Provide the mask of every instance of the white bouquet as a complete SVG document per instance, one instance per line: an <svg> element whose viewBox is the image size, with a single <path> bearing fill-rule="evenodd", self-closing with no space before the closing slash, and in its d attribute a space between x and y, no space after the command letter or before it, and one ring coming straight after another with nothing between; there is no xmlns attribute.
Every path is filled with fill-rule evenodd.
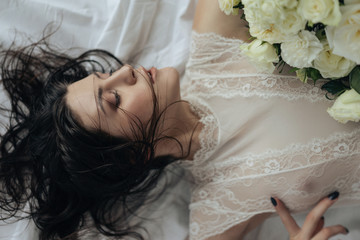
<svg viewBox="0 0 360 240"><path fill-rule="evenodd" d="M306 83L310 77L315 82L319 79L326 79L325 83L322 88L337 98L333 106L327 110L333 118L343 123L360 120L360 0L227 0L218 0L220 9L227 14L239 15L239 9L243 9L243 18L249 23L249 31L253 39L252 43L245 43L240 46L241 51L253 61L257 63L262 71L273 72L276 64L280 66L287 64L294 68L299 79Z"/></svg>

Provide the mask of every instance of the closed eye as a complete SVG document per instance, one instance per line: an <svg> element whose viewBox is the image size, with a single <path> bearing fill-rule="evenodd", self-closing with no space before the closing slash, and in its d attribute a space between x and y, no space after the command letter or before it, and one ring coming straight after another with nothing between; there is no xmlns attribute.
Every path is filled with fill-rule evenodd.
<svg viewBox="0 0 360 240"><path fill-rule="evenodd" d="M120 97L116 90L114 91L115 101L115 107L118 108L119 108L120 104Z"/></svg>
<svg viewBox="0 0 360 240"><path fill-rule="evenodd" d="M118 109L120 105L121 101L121 97L120 96L117 92L116 90L113 90L103 94L101 88L98 89L101 91L99 91L101 99L99 100L100 106L101 108L102 106L102 100L103 100L114 110ZM102 108L104 112L106 110Z"/></svg>

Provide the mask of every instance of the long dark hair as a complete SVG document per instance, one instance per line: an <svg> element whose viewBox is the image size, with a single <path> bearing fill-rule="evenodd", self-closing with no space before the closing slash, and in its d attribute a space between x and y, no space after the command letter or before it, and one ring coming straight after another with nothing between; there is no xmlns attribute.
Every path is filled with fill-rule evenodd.
<svg viewBox="0 0 360 240"><path fill-rule="evenodd" d="M25 204L29 204L30 209L27 213L41 230L40 239L53 239L60 238L75 239L79 230L85 223L85 214L89 215L98 231L105 235L119 237L128 235L141 239L142 237L130 223L135 211L146 202L148 192L155 186L165 167L179 158L172 156L154 157L154 150L159 141L165 138L164 136L156 138L161 115L154 95L154 112L148 126L134 125L138 133L133 140L118 138L98 130L89 131L77 122L65 101L68 85L87 76L94 71L104 72L121 67L123 63L109 52L101 50L89 50L77 57L70 57L49 45L46 36L38 42L19 48L14 45L1 52L1 81L10 98L10 109L2 107L2 113L10 120L5 132L1 137L0 180L1 184L0 208L9 214L1 216L1 220L12 217L19 211L24 211Z"/></svg>

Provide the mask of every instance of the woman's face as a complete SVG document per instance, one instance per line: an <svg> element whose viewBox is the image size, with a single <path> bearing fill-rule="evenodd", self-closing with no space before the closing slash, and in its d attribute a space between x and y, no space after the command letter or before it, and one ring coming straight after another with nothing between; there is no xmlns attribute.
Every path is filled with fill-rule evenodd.
<svg viewBox="0 0 360 240"><path fill-rule="evenodd" d="M134 123L145 125L151 120L154 106L153 93L156 97L160 108L160 112L168 105L176 101L180 100L179 73L173 68L165 68L157 70L154 68L148 71L141 67L135 69L129 65L125 65L112 74L104 73L95 73L68 86L68 91L66 99L68 105L75 116L86 129L100 129L114 136L131 138L133 132L131 129Z"/></svg>

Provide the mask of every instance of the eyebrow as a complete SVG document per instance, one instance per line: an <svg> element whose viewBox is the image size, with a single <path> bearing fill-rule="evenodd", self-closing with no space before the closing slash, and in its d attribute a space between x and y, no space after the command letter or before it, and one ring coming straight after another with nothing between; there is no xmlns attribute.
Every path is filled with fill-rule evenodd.
<svg viewBox="0 0 360 240"><path fill-rule="evenodd" d="M105 110L103 104L102 98L103 90L100 86L98 89L97 99L98 103L98 104L100 107L100 108L105 115ZM104 79L96 72L92 73L97 77L101 79Z"/></svg>

